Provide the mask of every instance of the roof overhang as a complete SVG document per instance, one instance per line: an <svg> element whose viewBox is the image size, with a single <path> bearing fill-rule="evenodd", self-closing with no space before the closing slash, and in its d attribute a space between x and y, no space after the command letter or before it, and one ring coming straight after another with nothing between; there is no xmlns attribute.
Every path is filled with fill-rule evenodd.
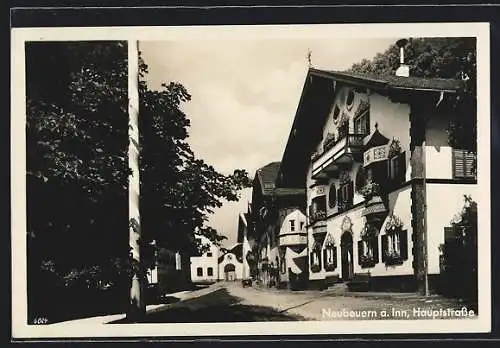
<svg viewBox="0 0 500 348"><path fill-rule="evenodd" d="M298 106L282 159L277 178L277 187L300 188L306 187L306 177L308 168L310 164L310 155L317 144L321 139L322 129L330 110L337 83L363 88L367 88L383 95L388 95L394 101L411 103L412 98L432 97L437 100L444 94L460 94L463 90L463 81L448 79L431 79L410 77L357 75L344 72L328 71L310 68L307 73Z"/></svg>

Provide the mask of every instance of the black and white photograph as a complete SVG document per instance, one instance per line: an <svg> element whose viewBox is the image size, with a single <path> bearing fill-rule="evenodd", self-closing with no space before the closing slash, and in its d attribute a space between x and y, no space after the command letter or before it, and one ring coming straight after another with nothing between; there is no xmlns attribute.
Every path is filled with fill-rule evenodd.
<svg viewBox="0 0 500 348"><path fill-rule="evenodd" d="M12 29L12 164L13 336L26 337L222 336L227 335L482 332L490 331L490 138L488 25L484 23L398 24L114 28Z"/></svg>

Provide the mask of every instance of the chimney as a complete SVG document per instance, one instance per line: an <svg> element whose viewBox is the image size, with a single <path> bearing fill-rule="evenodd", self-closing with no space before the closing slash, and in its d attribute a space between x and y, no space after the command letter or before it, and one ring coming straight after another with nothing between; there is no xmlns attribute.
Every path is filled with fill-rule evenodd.
<svg viewBox="0 0 500 348"><path fill-rule="evenodd" d="M406 39L401 39L396 42L396 44L400 49L400 65L398 69L396 71L396 76L409 77L409 66L404 63L404 49L408 42L408 40Z"/></svg>

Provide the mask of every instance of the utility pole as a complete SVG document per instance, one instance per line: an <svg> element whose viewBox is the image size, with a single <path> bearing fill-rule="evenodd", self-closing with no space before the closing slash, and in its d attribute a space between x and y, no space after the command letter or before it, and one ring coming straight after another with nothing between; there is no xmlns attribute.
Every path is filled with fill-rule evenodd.
<svg viewBox="0 0 500 348"><path fill-rule="evenodd" d="M131 260L133 268L133 275L131 283L129 309L126 317L131 321L140 321L146 312L145 297L145 287L146 277L142 263L141 256L141 229L139 205L140 191L139 168L139 126L138 122L139 112L139 93L138 89L139 69L139 59L138 42L134 40L128 40L128 88L129 110L129 127L128 131L129 137L128 155L129 167L132 172L129 178L129 244L131 251Z"/></svg>

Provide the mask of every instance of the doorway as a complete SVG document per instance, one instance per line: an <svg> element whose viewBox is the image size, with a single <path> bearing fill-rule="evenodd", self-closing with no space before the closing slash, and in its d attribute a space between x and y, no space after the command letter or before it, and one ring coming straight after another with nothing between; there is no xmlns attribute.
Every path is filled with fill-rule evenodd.
<svg viewBox="0 0 500 348"><path fill-rule="evenodd" d="M344 281L351 280L353 276L354 271L353 256L353 240L351 232L344 232L341 238L341 266L342 280Z"/></svg>
<svg viewBox="0 0 500 348"><path fill-rule="evenodd" d="M236 280L236 278L235 265L230 263L224 266L225 281L232 281Z"/></svg>

